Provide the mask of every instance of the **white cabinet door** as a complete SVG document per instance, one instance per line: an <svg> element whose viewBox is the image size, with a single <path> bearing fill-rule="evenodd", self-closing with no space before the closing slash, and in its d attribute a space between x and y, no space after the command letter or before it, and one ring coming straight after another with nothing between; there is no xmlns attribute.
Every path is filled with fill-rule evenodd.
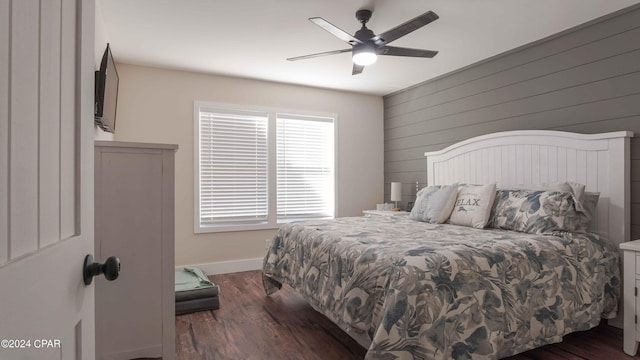
<svg viewBox="0 0 640 360"><path fill-rule="evenodd" d="M145 144L118 142L95 142L95 217L96 255L101 259L113 255L119 256L122 266L121 274L117 281L109 282L102 278L96 280L96 341L98 357L106 359L121 359L162 357L166 360L171 360L175 357L174 274L174 160L175 145Z"/></svg>

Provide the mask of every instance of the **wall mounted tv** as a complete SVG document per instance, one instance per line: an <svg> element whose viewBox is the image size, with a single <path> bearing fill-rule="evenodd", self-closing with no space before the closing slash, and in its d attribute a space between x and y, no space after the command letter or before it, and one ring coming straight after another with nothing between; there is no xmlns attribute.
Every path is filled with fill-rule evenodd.
<svg viewBox="0 0 640 360"><path fill-rule="evenodd" d="M100 69L95 72L95 122L102 130L113 133L115 131L117 107L117 100L119 79L117 71L109 45L108 43L101 61Z"/></svg>

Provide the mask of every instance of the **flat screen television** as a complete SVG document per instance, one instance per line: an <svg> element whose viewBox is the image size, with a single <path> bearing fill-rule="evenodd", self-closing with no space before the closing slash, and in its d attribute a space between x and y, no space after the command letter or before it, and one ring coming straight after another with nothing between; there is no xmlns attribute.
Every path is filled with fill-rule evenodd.
<svg viewBox="0 0 640 360"><path fill-rule="evenodd" d="M117 101L119 78L113 57L108 43L101 61L100 69L95 72L95 123L104 131L113 133L115 131L117 108Z"/></svg>

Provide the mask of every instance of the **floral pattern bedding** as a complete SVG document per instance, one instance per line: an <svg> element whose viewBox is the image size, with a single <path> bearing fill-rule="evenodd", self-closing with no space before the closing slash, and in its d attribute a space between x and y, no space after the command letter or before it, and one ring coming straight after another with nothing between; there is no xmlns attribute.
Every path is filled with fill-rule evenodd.
<svg viewBox="0 0 640 360"><path fill-rule="evenodd" d="M263 277L265 292L270 295L286 283L303 295L312 306L352 335L371 339L365 359L496 359L562 340L562 335L596 326L602 319L616 316L620 284L617 247L591 234L535 235L502 230L482 230L446 224L430 224L395 216L391 217L360 217L287 224L278 231L264 260Z"/></svg>

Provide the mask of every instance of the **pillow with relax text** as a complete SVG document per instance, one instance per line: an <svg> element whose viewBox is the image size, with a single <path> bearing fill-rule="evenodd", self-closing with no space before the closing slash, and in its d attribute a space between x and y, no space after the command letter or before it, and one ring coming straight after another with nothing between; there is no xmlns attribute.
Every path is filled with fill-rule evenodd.
<svg viewBox="0 0 640 360"><path fill-rule="evenodd" d="M482 229L486 226L490 216L496 192L496 183L480 186L470 186L460 187L454 207L449 220L451 224L466 226Z"/></svg>

